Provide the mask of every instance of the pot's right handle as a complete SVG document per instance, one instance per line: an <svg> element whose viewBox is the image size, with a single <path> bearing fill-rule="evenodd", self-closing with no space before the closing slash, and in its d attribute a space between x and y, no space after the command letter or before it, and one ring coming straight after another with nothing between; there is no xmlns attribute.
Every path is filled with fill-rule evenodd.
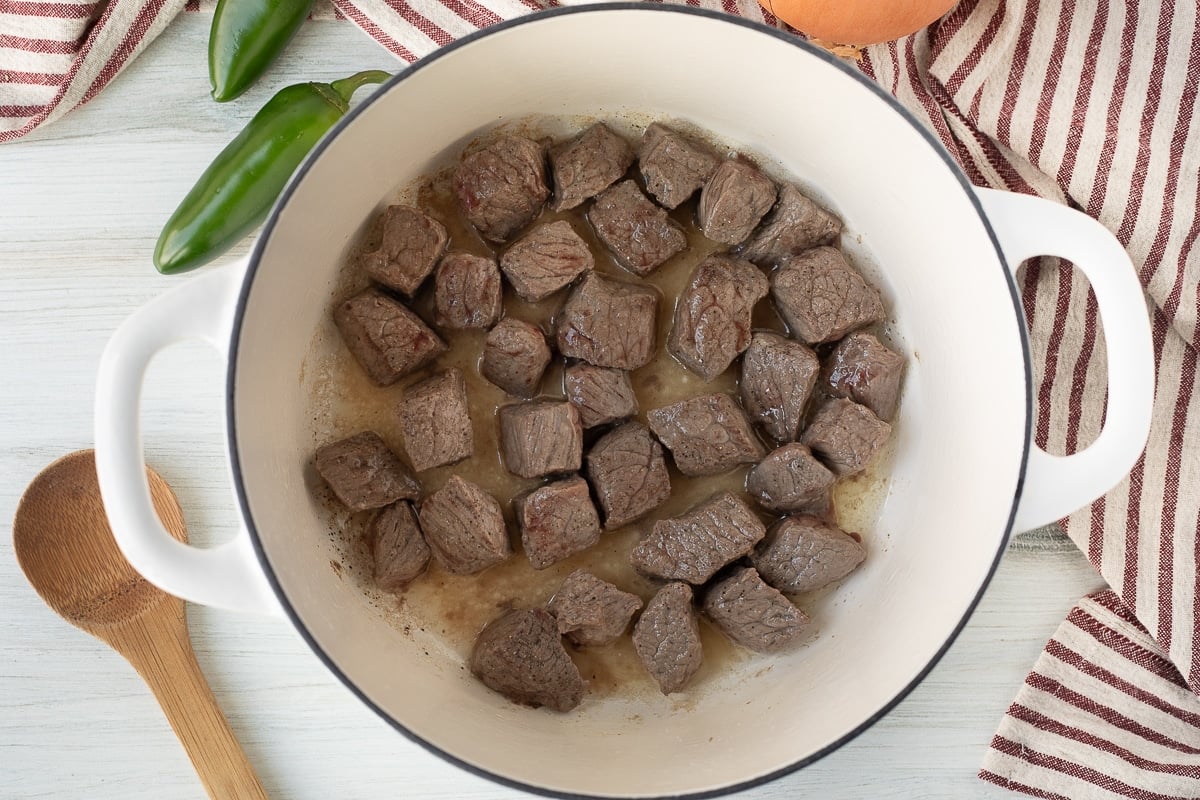
<svg viewBox="0 0 1200 800"><path fill-rule="evenodd" d="M1112 233L1093 218L1064 205L1032 196L979 188L975 189L1003 249L1008 269L1014 274L1023 261L1034 256L1057 256L1071 261L1086 276L1094 292L1104 329L1108 372L1108 399L1104 427L1090 447L1068 457L1052 456L1031 442L1023 490L1013 526L1013 532L1028 530L1060 519L1094 501L1123 479L1143 452L1151 426L1155 373L1145 294L1127 253Z"/></svg>

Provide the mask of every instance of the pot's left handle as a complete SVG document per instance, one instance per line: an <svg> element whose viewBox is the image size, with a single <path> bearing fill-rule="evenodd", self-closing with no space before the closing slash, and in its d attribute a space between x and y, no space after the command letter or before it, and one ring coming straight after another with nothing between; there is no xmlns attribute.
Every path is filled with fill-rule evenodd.
<svg viewBox="0 0 1200 800"><path fill-rule="evenodd" d="M108 343L101 358L95 406L95 456L101 494L114 537L129 563L151 583L185 600L216 607L278 615L281 608L260 567L244 526L231 541L212 548L200 548L176 541L162 525L153 506L146 476L140 422L141 389L147 365L161 349L189 338L205 341L227 359L233 314L245 266L244 261L191 278L142 307L120 325Z"/></svg>

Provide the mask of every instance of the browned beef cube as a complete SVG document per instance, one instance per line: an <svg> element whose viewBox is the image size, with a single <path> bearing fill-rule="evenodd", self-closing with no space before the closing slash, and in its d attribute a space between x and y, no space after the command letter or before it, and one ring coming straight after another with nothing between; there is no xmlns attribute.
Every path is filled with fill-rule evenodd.
<svg viewBox="0 0 1200 800"><path fill-rule="evenodd" d="M599 367L584 363L579 363L566 368L564 381L567 398L578 409L583 428L590 428L614 422L635 415L638 410L638 403L630 380L629 373L623 370Z"/></svg>
<svg viewBox="0 0 1200 800"><path fill-rule="evenodd" d="M812 344L836 340L852 330L883 319L884 309L881 297L845 259L840 251L832 247L818 247L798 255L783 259L771 279L773 299L780 314L787 323L793 337Z"/></svg>
<svg viewBox="0 0 1200 800"><path fill-rule="evenodd" d="M474 439L464 378L458 368L452 368L406 388L398 410L407 453L416 471L454 463L474 454Z"/></svg>
<svg viewBox="0 0 1200 800"><path fill-rule="evenodd" d="M665 580L680 580L697 585L703 584L724 566L748 553L765 534L765 527L755 512L741 499L725 491L681 515L656 522L651 532L636 545L630 556L630 562L641 574Z"/></svg>
<svg viewBox="0 0 1200 800"><path fill-rule="evenodd" d="M844 477L856 474L864 470L887 440L891 431L891 425L881 420L868 408L845 399L833 399L826 402L819 408L801 437L800 442L808 446L837 476Z"/></svg>
<svg viewBox="0 0 1200 800"><path fill-rule="evenodd" d="M686 366L709 382L722 373L751 342L752 315L755 305L769 292L769 281L759 269L747 261L714 255L702 262L693 273L690 281L676 303L673 325L668 341L668 350Z"/></svg>
<svg viewBox="0 0 1200 800"><path fill-rule="evenodd" d="M638 157L640 170L648 192L665 208L674 209L683 203L704 185L720 163L720 159L706 146L698 143L658 123L647 126L643 136Z"/></svg>
<svg viewBox="0 0 1200 800"><path fill-rule="evenodd" d="M515 610L508 611L485 626L476 639L470 660L470 669L485 685L516 703L536 707L544 706L563 713L574 708L583 700L584 684L578 669L564 649L554 618L543 609Z"/></svg>
<svg viewBox="0 0 1200 800"><path fill-rule="evenodd" d="M446 248L449 238L446 228L438 221L411 206L393 204L383 212L381 223L381 241L378 248L363 255L362 264L368 275L377 282L410 296L414 294L431 272Z"/></svg>
<svg viewBox="0 0 1200 800"><path fill-rule="evenodd" d="M769 454L751 470L747 478L746 491L767 511L787 513L818 508L825 504L837 477L815 458L805 445L790 442Z"/></svg>
<svg viewBox="0 0 1200 800"><path fill-rule="evenodd" d="M431 494L422 503L419 510L419 523L429 545L440 565L448 572L458 574L473 574L502 562L512 555L508 534L499 502L481 487L453 474L442 488Z"/></svg>
<svg viewBox="0 0 1200 800"><path fill-rule="evenodd" d="M826 389L836 396L847 398L868 407L882 420L891 422L897 406L905 364L903 356L887 348L873 334L857 332L843 338L829 356L822 371L822 380Z"/></svg>
<svg viewBox="0 0 1200 800"><path fill-rule="evenodd" d="M527 138L509 135L500 137L485 147L464 157L456 171L453 182L454 191L465 216L484 238L496 242L506 241L528 224L539 214L549 194L546 178L545 156L541 145Z"/></svg>
<svg viewBox="0 0 1200 800"><path fill-rule="evenodd" d="M420 496L421 487L400 459L374 431L365 431L348 438L322 446L315 453L315 468L330 487L339 501L352 511L360 511L382 507L401 499L414 500Z"/></svg>
<svg viewBox="0 0 1200 800"><path fill-rule="evenodd" d="M382 510L371 523L370 533L372 544L375 584L385 591L398 591L424 572L431 557L431 552L424 538L410 503L399 501Z"/></svg>
<svg viewBox="0 0 1200 800"><path fill-rule="evenodd" d="M626 631L633 616L643 606L639 596L624 591L580 568L569 575L548 603L547 608L557 619L558 631L579 646L599 646L612 643Z"/></svg>
<svg viewBox="0 0 1200 800"><path fill-rule="evenodd" d="M687 476L720 475L741 464L752 463L761 459L765 452L760 442L756 439L746 414L729 394L717 393L690 398L649 412L647 416L650 428L671 452L677 467Z"/></svg>
<svg viewBox="0 0 1200 800"><path fill-rule="evenodd" d="M776 187L770 179L752 165L736 158L730 158L723 162L703 186L697 211L697 219L702 232L708 239L728 245L735 245L747 239L763 217L776 202Z"/></svg>
<svg viewBox="0 0 1200 800"><path fill-rule="evenodd" d="M751 561L766 582L783 592L798 593L816 590L845 577L864 561L867 552L860 542L834 525L812 516L803 515L784 518L774 525L752 554Z"/></svg>
<svg viewBox="0 0 1200 800"><path fill-rule="evenodd" d="M447 349L446 344L415 314L398 301L375 289L368 289L341 303L334 311L334 320L345 343L356 359L375 383L382 386L389 385L429 363Z"/></svg>
<svg viewBox="0 0 1200 800"><path fill-rule="evenodd" d="M799 434L799 428L805 405L815 384L819 369L819 362L815 353L803 344L772 332L755 332L742 360L740 390L742 401L750 417L757 422L770 437L780 442L793 441Z"/></svg>
<svg viewBox="0 0 1200 800"><path fill-rule="evenodd" d="M512 318L501 319L486 335L480 370L485 378L508 393L516 396L529 397L537 393L543 374L551 359L551 352L541 331L531 324Z"/></svg>
<svg viewBox="0 0 1200 800"><path fill-rule="evenodd" d="M554 209L559 211L574 208L587 199L597 195L622 177L628 169L634 158L633 150L627 141L603 123L596 123L570 141L551 149L550 158L554 184Z"/></svg>
<svg viewBox="0 0 1200 800"><path fill-rule="evenodd" d="M670 497L671 485L662 447L652 436L645 426L637 422L627 422L601 437L592 447L587 456L587 474L603 511L605 527L612 530L634 521L665 502Z"/></svg>
<svg viewBox="0 0 1200 800"><path fill-rule="evenodd" d="M740 256L762 266L772 266L782 258L800 253L813 247L834 243L843 228L840 220L807 197L794 184L785 184L780 188L778 199L772 211L740 252Z"/></svg>
<svg viewBox="0 0 1200 800"><path fill-rule="evenodd" d="M664 585L649 602L635 625L633 639L635 650L646 669L659 685L663 694L670 694L682 690L700 668L702 661L702 649L697 619L692 604L693 592L689 585L677 582Z"/></svg>
<svg viewBox="0 0 1200 800"><path fill-rule="evenodd" d="M786 598L781 592L765 583L752 567L741 567L708 588L702 606L704 612L732 641L755 652L776 652L797 641L810 625L810 618Z"/></svg>
<svg viewBox="0 0 1200 800"><path fill-rule="evenodd" d="M648 363L654 355L658 294L651 288L607 279L593 272L588 274L580 285L573 289L557 321L557 342L559 353L568 358L578 358L598 366L629 370L636 369Z"/></svg>
<svg viewBox="0 0 1200 800"><path fill-rule="evenodd" d="M529 478L579 470L582 462L582 429L577 410L568 402L536 401L504 406L498 412L503 457L507 469L518 476Z"/></svg>
<svg viewBox="0 0 1200 800"><path fill-rule="evenodd" d="M515 499L514 508L526 556L535 569L543 569L595 545L600 539L600 522L586 482L581 476L574 476L545 485Z"/></svg>
<svg viewBox="0 0 1200 800"><path fill-rule="evenodd" d="M686 235L680 226L668 217L667 212L649 200L633 180L625 180L600 194L586 215L598 237L612 253L620 265L640 276L647 275L670 258L688 247Z"/></svg>
<svg viewBox="0 0 1200 800"><path fill-rule="evenodd" d="M537 226L529 233L514 243L501 257L500 266L516 293L526 301L537 302L568 285L582 274L591 270L595 261L587 244L565 219Z"/></svg>
<svg viewBox="0 0 1200 800"><path fill-rule="evenodd" d="M451 252L444 257L437 267L435 278L435 323L441 327L455 329L478 328L489 328L499 319L502 309L502 288L500 272L494 259L458 252Z"/></svg>

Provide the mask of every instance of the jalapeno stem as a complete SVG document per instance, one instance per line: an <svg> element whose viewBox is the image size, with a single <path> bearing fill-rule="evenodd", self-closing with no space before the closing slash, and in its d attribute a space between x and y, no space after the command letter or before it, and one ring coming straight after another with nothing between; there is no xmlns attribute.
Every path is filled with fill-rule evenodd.
<svg viewBox="0 0 1200 800"><path fill-rule="evenodd" d="M345 78L331 82L330 86L337 95L348 105L353 94L361 87L368 84L379 84L391 77L390 73L380 70L366 70Z"/></svg>

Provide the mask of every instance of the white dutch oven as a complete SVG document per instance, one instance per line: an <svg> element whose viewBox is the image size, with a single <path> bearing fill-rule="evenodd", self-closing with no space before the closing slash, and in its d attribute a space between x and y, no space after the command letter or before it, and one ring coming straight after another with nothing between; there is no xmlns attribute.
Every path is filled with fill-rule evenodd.
<svg viewBox="0 0 1200 800"><path fill-rule="evenodd" d="M466 768L536 792L631 797L721 792L778 776L826 754L882 717L929 671L967 621L1011 534L1062 517L1103 493L1127 472L1144 446L1149 426L1153 376L1148 323L1141 288L1124 251L1108 232L1083 214L1038 199L973 189L935 141L878 87L824 53L774 30L696 9L617 5L563 9L500 25L445 48L394 78L323 141L280 200L247 265L212 270L161 296L121 325L103 356L97 403L96 451L101 488L117 539L131 563L151 581L186 600L228 608L284 613L338 678L396 728ZM327 529L302 477L313 440L299 368L326 312L340 261L354 234L387 194L421 174L444 149L500 122L539 114L642 115L689 120L748 150L773 155L784 170L828 192L830 202L878 263L900 340L911 354L891 481L876 526L888 536L824 611L821 636L804 648L773 659L771 671L754 659L685 701L604 699L566 715L520 708L478 685L444 650L429 656L369 607L357 588L331 571ZM153 353L187 336L205 339L228 357L227 405L229 466L246 529L233 542L205 551L175 542L157 523L144 479L137 410L142 375ZM1091 280L1105 328L1110 380L1106 428L1088 450L1067 458L1052 457L1031 445L1030 359L1013 272L1024 259L1041 253L1069 257Z"/></svg>

